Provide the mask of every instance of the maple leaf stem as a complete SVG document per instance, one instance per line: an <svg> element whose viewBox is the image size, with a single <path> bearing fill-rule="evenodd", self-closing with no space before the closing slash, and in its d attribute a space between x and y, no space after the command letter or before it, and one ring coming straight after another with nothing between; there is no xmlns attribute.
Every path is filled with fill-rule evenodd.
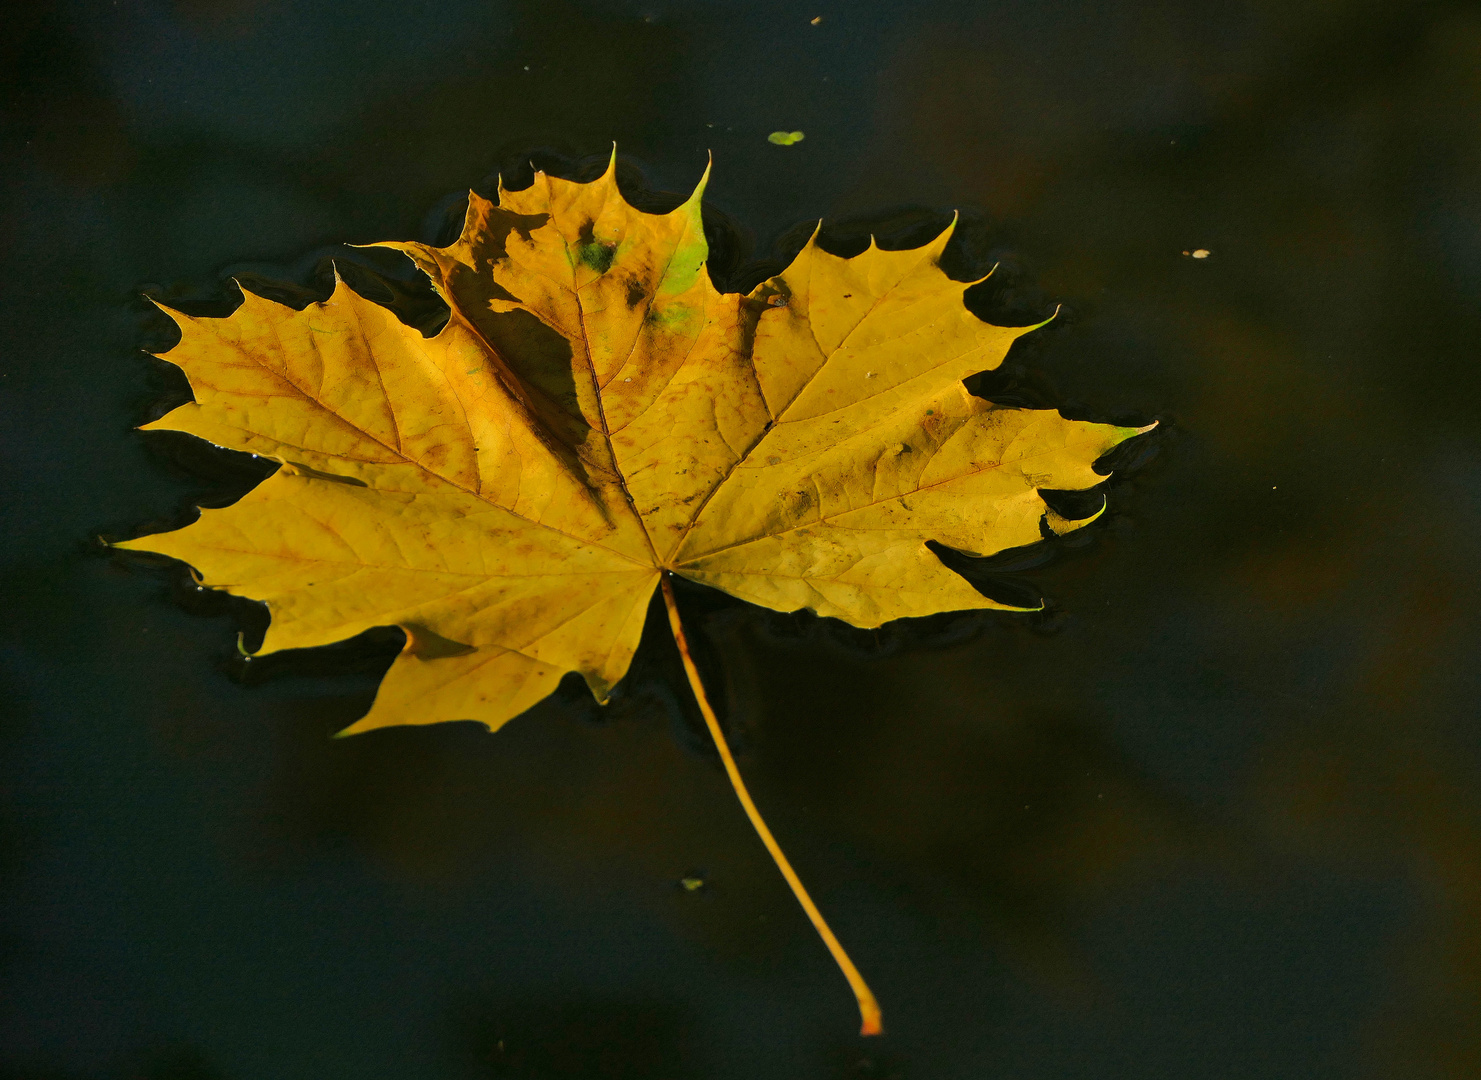
<svg viewBox="0 0 1481 1080"><path fill-rule="evenodd" d="M736 795L759 837L848 982L856 998L861 1017L860 1034L864 1036L878 1035L883 1033L881 1012L873 993L816 906L759 812L744 783L714 711L709 702L697 667L690 652L672 587L670 573L666 571L661 575L661 585L671 627L691 687Z"/></svg>

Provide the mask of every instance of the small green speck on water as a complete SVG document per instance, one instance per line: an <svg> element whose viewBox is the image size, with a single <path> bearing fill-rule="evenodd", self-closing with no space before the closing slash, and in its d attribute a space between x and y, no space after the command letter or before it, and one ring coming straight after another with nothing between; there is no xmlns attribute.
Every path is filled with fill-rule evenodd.
<svg viewBox="0 0 1481 1080"><path fill-rule="evenodd" d="M783 146L790 146L802 141L806 135L801 131L786 132L782 131L775 131L768 136L768 141L774 145Z"/></svg>
<svg viewBox="0 0 1481 1080"><path fill-rule="evenodd" d="M686 877L681 879L680 883L685 890L689 892L696 891L704 885L704 880L696 877Z"/></svg>

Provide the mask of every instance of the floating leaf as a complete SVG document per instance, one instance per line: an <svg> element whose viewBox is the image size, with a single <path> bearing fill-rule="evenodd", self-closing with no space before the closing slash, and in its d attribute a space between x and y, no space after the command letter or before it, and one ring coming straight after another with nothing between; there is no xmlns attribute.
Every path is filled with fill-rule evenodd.
<svg viewBox="0 0 1481 1080"><path fill-rule="evenodd" d="M272 618L261 652L326 645L376 626L399 625L407 639L367 714L345 732L472 718L494 730L552 692L565 672L579 672L600 702L629 669L655 588L661 586L690 680L742 804L857 992L867 1032L879 1030L877 1006L750 802L690 657L668 577L675 574L779 611L809 610L862 627L949 610L1002 608L940 562L926 541L981 556L1083 526L1046 506L1042 489L1086 489L1103 481L1091 463L1141 429L1066 420L1056 412L1001 407L968 394L961 380L998 364L1024 328L993 327L972 315L938 263L952 227L923 248L835 257L810 240L788 268L744 296L718 292L708 277L700 189L668 215L637 212L620 196L613 167L589 185L537 174L531 188L471 198L461 238L446 248L392 242L425 272L452 312L446 326L430 339L337 280L331 297L299 312L247 291L230 317L197 318L170 311L183 336L164 357L186 371L196 398L145 429L180 431L282 462L276 472L232 507L205 510L192 526L120 544L185 560L209 586L265 602Z"/></svg>
<svg viewBox="0 0 1481 1080"><path fill-rule="evenodd" d="M774 145L785 146L790 146L800 142L806 137L802 131L787 132L783 131L775 131L768 136L768 141Z"/></svg>

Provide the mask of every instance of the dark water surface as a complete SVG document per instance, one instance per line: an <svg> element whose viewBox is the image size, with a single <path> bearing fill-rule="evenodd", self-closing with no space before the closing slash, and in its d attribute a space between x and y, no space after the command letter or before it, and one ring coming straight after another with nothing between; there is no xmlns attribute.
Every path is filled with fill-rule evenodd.
<svg viewBox="0 0 1481 1080"><path fill-rule="evenodd" d="M0 373L3 830L0 834L0 1075L53 1080L441 1080L445 1078L828 1078L1161 1080L1481 1076L1481 745L1477 727L1481 271L1481 10L1474 4L1352 0L705 3L227 0L37 1L6 13L0 88ZM984 305L1026 323L1065 305L1056 323L1021 343L994 392L1091 418L1164 423L1111 492L1111 514L1045 558L994 563L994 587L1048 597L1046 615L959 618L854 635L685 589L682 597L758 801L883 1002L889 1035L861 1043L847 989L752 834L700 734L663 626L653 624L629 685L607 713L566 692L491 737L466 724L328 740L367 706L394 639L254 668L236 657L236 631L260 632L252 612L193 595L179 574L103 554L94 541L180 524L194 504L235 499L260 473L132 431L181 386L139 349L170 343L142 291L225 311L233 273L321 290L338 243L437 236L462 190L535 156L576 169L615 140L651 190L688 192L714 150L708 205L733 273L824 217L841 252L871 228L913 243L962 209L961 267L1002 264ZM797 147L767 144L776 129L805 131Z"/></svg>

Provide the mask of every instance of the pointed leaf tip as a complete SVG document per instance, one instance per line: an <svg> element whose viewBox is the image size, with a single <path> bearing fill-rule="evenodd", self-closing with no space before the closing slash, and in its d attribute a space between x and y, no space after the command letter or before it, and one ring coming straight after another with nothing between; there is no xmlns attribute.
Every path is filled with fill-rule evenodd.
<svg viewBox="0 0 1481 1080"><path fill-rule="evenodd" d="M953 235L958 223L958 213L954 210L951 219L939 234L924 246L924 253L933 260L938 262L946 247Z"/></svg>
<svg viewBox="0 0 1481 1080"><path fill-rule="evenodd" d="M1038 323L1018 328L1018 334L1021 336L1046 326L1057 318L1062 308L1062 304L1057 304L1053 312L1045 319ZM993 269L996 270L996 263Z"/></svg>
<svg viewBox="0 0 1481 1080"><path fill-rule="evenodd" d="M713 164L713 154L711 153L701 177L685 205L699 205L710 178Z"/></svg>
<svg viewBox="0 0 1481 1080"><path fill-rule="evenodd" d="M1067 518L1050 508L1046 510L1044 518L1050 530L1057 536L1062 536L1079 529L1095 521L1105 513L1108 507L1108 499L1102 494L1102 506L1094 513L1086 517L1078 519Z"/></svg>
<svg viewBox="0 0 1481 1080"><path fill-rule="evenodd" d="M1139 427L1117 427L1118 443L1123 442L1140 435L1150 432L1159 426L1159 421L1154 421L1146 425Z"/></svg>
<svg viewBox="0 0 1481 1080"><path fill-rule="evenodd" d="M1001 263L994 263L987 273L975 280L963 283L966 289L986 281L994 275L999 267Z"/></svg>
<svg viewBox="0 0 1481 1080"><path fill-rule="evenodd" d="M181 318L188 318L183 313L165 303L146 293L143 297L159 310L167 315L178 325Z"/></svg>

